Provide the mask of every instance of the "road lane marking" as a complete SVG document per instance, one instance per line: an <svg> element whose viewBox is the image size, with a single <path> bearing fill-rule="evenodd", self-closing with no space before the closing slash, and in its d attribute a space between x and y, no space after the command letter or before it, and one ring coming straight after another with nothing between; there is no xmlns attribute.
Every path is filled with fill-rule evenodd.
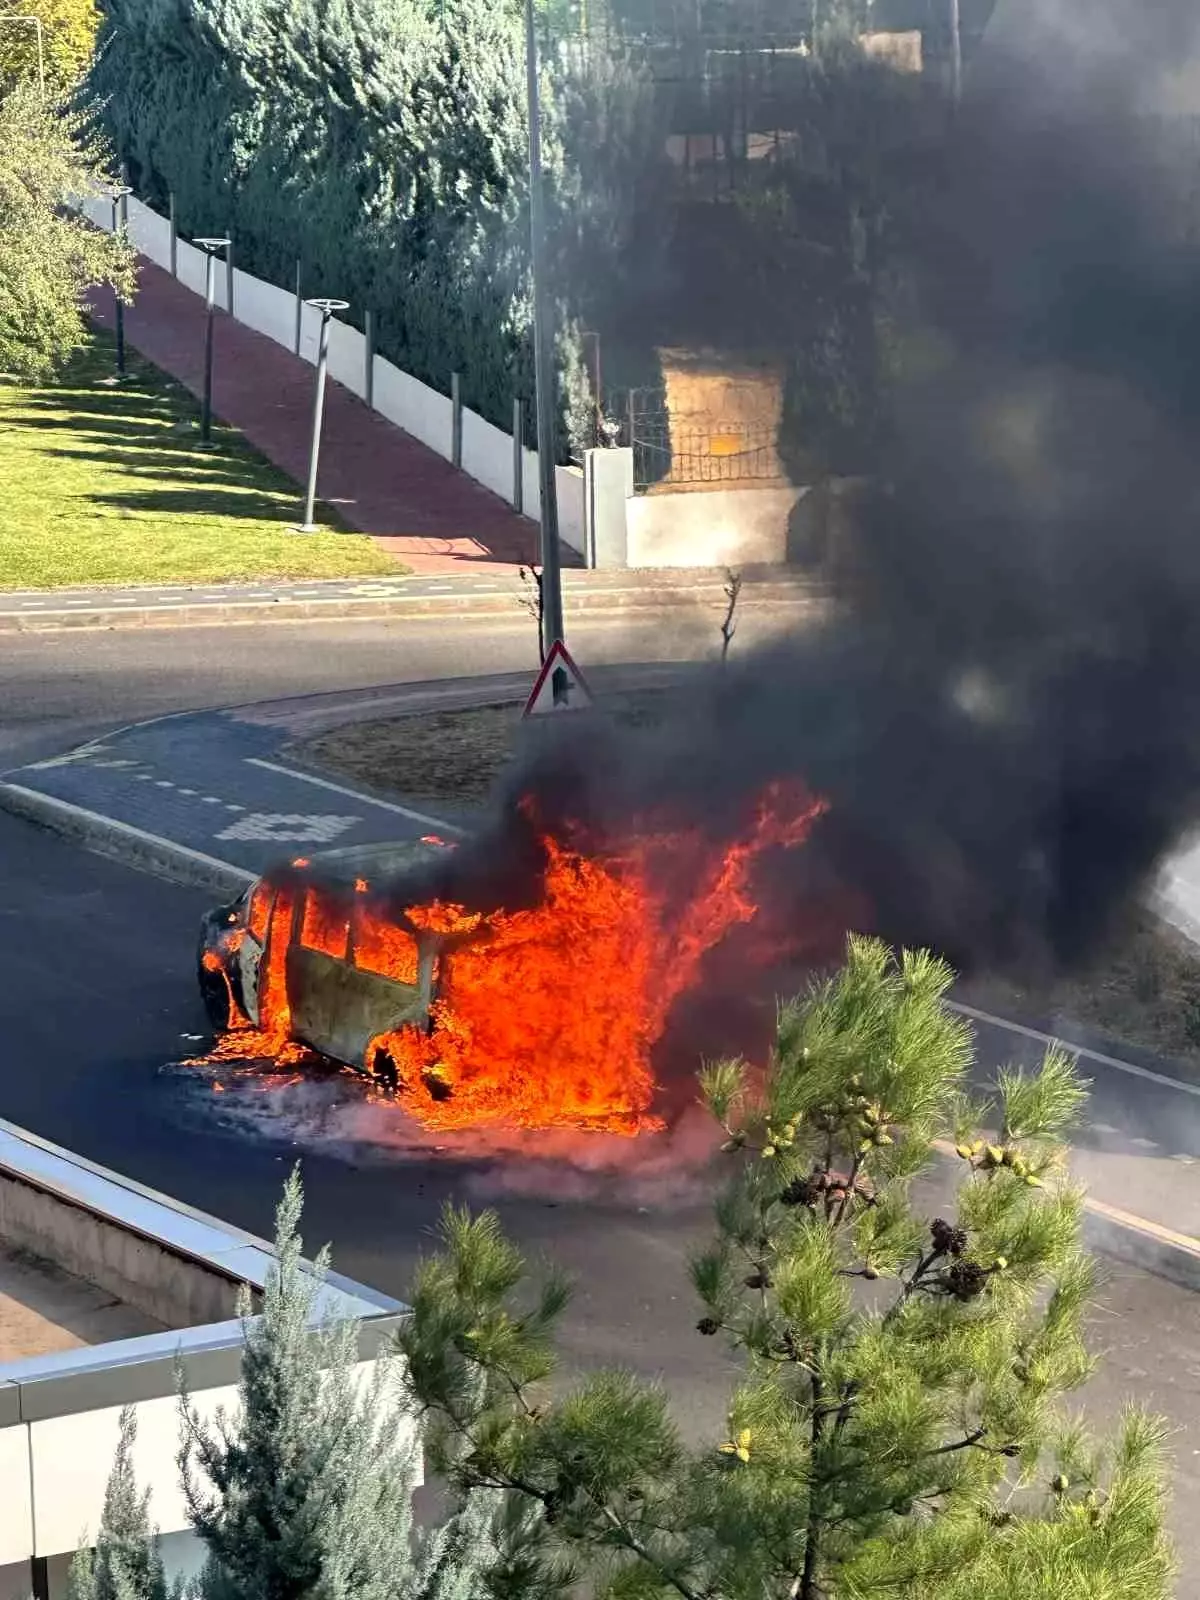
<svg viewBox="0 0 1200 1600"><path fill-rule="evenodd" d="M964 1016L1050 1046L1056 1046L1080 1058L1084 1058L1144 1080L1200 1098L1200 1085L1192 1084L1113 1057L1022 1024L1011 1021L960 1002L947 1001L948 1008Z"/></svg>
<svg viewBox="0 0 1200 1600"><path fill-rule="evenodd" d="M382 800L311 774L305 773L261 758L247 757L247 763L281 775L314 785L369 805L392 812L428 827L466 837L467 830L436 817L390 802Z"/></svg>

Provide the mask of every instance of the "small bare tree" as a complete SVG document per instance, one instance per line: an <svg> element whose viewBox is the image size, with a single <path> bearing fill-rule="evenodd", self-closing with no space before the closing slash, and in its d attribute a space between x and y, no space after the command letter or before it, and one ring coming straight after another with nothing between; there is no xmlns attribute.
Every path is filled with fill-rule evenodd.
<svg viewBox="0 0 1200 1600"><path fill-rule="evenodd" d="M743 583L742 573L727 568L724 592L727 602L727 608L721 627L722 648L721 653L721 665L725 665L736 630L736 612Z"/></svg>
<svg viewBox="0 0 1200 1600"><path fill-rule="evenodd" d="M524 587L520 603L533 619L537 628L538 637L539 661L544 663L545 657L543 626L543 583L542 574L539 568L521 566L518 574Z"/></svg>

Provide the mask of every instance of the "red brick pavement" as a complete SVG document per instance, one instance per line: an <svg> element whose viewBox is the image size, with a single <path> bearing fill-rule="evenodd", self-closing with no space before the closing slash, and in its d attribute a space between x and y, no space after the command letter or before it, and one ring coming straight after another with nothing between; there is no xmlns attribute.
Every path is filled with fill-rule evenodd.
<svg viewBox="0 0 1200 1600"><path fill-rule="evenodd" d="M374 536L387 551L419 573L486 570L485 564L514 566L536 560L537 526L411 436L381 417L332 379L327 390L318 493L351 527ZM263 455L302 484L307 474L313 392L313 367L268 338L218 312L214 336L214 413L243 433ZM155 265L141 261L137 302L125 313L128 344L198 394L203 391L204 301ZM101 295L93 320L106 327L112 324L111 299Z"/></svg>

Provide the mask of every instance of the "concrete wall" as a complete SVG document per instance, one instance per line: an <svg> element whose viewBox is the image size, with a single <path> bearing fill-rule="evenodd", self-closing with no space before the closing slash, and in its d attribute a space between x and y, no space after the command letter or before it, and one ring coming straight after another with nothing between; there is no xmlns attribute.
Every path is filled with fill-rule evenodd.
<svg viewBox="0 0 1200 1600"><path fill-rule="evenodd" d="M110 1218L0 1168L0 1237L9 1245L27 1249L107 1291L167 1327L179 1328L223 1321L234 1315L239 1279L174 1251L160 1240L141 1235Z"/></svg>
<svg viewBox="0 0 1200 1600"><path fill-rule="evenodd" d="M787 558L789 517L806 490L787 487L756 490L740 489L688 493L680 491L631 497L626 503L627 542L626 555L628 567L736 567L753 564L783 564Z"/></svg>
<svg viewBox="0 0 1200 1600"><path fill-rule="evenodd" d="M373 365L373 404L379 413L447 460L451 455L451 400L376 355ZM265 282L237 269L235 244L233 310L236 320L291 350L295 344L296 298L294 292ZM509 502L514 498L512 437L464 407L462 470ZM334 317L330 328L329 370L332 377L362 399L367 394L364 335L349 323ZM170 223L131 196L128 202L129 233L139 252L164 270L170 270ZM585 549L582 470L562 466L558 470L560 531L564 541L581 556ZM181 238L177 243L176 273L180 282L198 295L205 293L205 254ZM523 448L524 515L535 522L541 515L536 452ZM313 309L302 305L301 356L312 364L316 362L320 317ZM111 204L91 197L78 203L80 211L99 228L111 228ZM227 278L223 262L216 267L215 303L228 311Z"/></svg>

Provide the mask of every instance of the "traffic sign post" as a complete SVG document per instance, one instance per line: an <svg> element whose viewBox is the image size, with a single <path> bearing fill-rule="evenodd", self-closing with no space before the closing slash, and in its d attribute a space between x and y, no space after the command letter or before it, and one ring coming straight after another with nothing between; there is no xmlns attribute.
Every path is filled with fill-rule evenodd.
<svg viewBox="0 0 1200 1600"><path fill-rule="evenodd" d="M552 644L524 710L524 717L555 715L567 712L591 709L594 704L594 699L585 679L561 640L556 639Z"/></svg>

